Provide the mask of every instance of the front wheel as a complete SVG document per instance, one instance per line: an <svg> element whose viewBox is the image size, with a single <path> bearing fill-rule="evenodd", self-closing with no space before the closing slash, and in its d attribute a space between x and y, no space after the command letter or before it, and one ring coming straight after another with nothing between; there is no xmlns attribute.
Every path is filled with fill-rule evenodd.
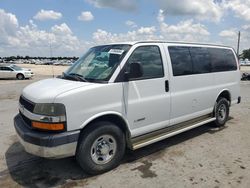
<svg viewBox="0 0 250 188"><path fill-rule="evenodd" d="M79 141L77 150L76 154L76 158L78 162L84 171L89 174L93 174L93 175L102 173L110 170L114 168L119 165L125 151L125 137L121 129L112 123L108 122L98 122L90 125L83 133Z"/></svg>
<svg viewBox="0 0 250 188"><path fill-rule="evenodd" d="M18 74L17 74L16 78L19 80L23 80L24 79L24 75L20 73Z"/></svg>
<svg viewBox="0 0 250 188"><path fill-rule="evenodd" d="M227 99L223 98L219 98L216 105L215 112L215 116L216 120L215 121L215 125L218 127L224 126L227 120L228 120L229 114L229 101Z"/></svg>

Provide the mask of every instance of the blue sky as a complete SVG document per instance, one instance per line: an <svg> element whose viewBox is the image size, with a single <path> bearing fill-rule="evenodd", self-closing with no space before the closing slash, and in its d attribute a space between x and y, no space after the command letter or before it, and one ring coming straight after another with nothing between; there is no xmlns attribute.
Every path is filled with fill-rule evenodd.
<svg viewBox="0 0 250 188"><path fill-rule="evenodd" d="M177 0L75 0L0 0L0 56L21 55L38 56L49 56L49 46L51 43L53 55L58 56L80 56L90 47L94 45L113 42L119 42L137 40L159 40L214 43L229 45L235 48L237 43L237 33L240 29L242 36L241 50L250 47L250 0Z"/></svg>

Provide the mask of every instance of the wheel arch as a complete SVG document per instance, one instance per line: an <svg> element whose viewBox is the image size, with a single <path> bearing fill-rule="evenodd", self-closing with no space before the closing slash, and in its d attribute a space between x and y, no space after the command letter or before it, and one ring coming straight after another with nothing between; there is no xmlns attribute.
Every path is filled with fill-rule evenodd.
<svg viewBox="0 0 250 188"><path fill-rule="evenodd" d="M23 73L19 72L16 74L16 78L18 78L18 75L22 75L24 79L25 77L25 75Z"/></svg>
<svg viewBox="0 0 250 188"><path fill-rule="evenodd" d="M229 90L228 89L224 89L217 95L216 100L214 106L213 112L212 113L214 117L215 115L215 114L217 103L220 97L221 98L222 97L227 99L229 103L229 108L231 105L231 95Z"/></svg>
<svg viewBox="0 0 250 188"><path fill-rule="evenodd" d="M90 127L92 123L99 121L107 121L113 123L120 128L124 132L126 139L126 143L129 144L129 138L131 137L131 133L129 127L128 121L122 116L123 115L117 112L109 111L110 112L105 112L97 114L91 117L82 124L80 128L81 129L81 133L89 127Z"/></svg>
<svg viewBox="0 0 250 188"><path fill-rule="evenodd" d="M224 89L217 95L216 102L218 102L218 99L222 97L227 99L229 102L229 107L231 104L231 94L229 90L228 89Z"/></svg>

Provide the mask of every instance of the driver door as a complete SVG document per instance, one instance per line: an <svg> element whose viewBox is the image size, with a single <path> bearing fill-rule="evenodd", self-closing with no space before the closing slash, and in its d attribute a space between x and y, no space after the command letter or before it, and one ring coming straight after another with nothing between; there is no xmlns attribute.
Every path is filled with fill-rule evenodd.
<svg viewBox="0 0 250 188"><path fill-rule="evenodd" d="M15 78L15 72L13 71L14 70L8 67L5 67L5 71L6 71L7 78Z"/></svg>
<svg viewBox="0 0 250 188"><path fill-rule="evenodd" d="M125 69L129 69L129 64L134 63L140 63L142 67L143 73L141 77L134 79L129 79L129 81L124 83L125 87L124 92L125 92L125 96L127 116L131 129L131 136L134 137L144 134L169 126L170 108L170 94L168 90L168 82L167 67L164 67L161 53L163 52L162 46L157 44L153 45L154 44L139 46L133 51L125 65Z"/></svg>

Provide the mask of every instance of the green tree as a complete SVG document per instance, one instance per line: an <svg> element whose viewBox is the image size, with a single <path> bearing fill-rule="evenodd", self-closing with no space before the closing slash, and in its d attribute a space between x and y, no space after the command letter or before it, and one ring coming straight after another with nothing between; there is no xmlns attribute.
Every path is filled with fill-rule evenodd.
<svg viewBox="0 0 250 188"><path fill-rule="evenodd" d="M243 54L242 52L241 57L243 59L250 59L250 48L248 49L243 50Z"/></svg>

